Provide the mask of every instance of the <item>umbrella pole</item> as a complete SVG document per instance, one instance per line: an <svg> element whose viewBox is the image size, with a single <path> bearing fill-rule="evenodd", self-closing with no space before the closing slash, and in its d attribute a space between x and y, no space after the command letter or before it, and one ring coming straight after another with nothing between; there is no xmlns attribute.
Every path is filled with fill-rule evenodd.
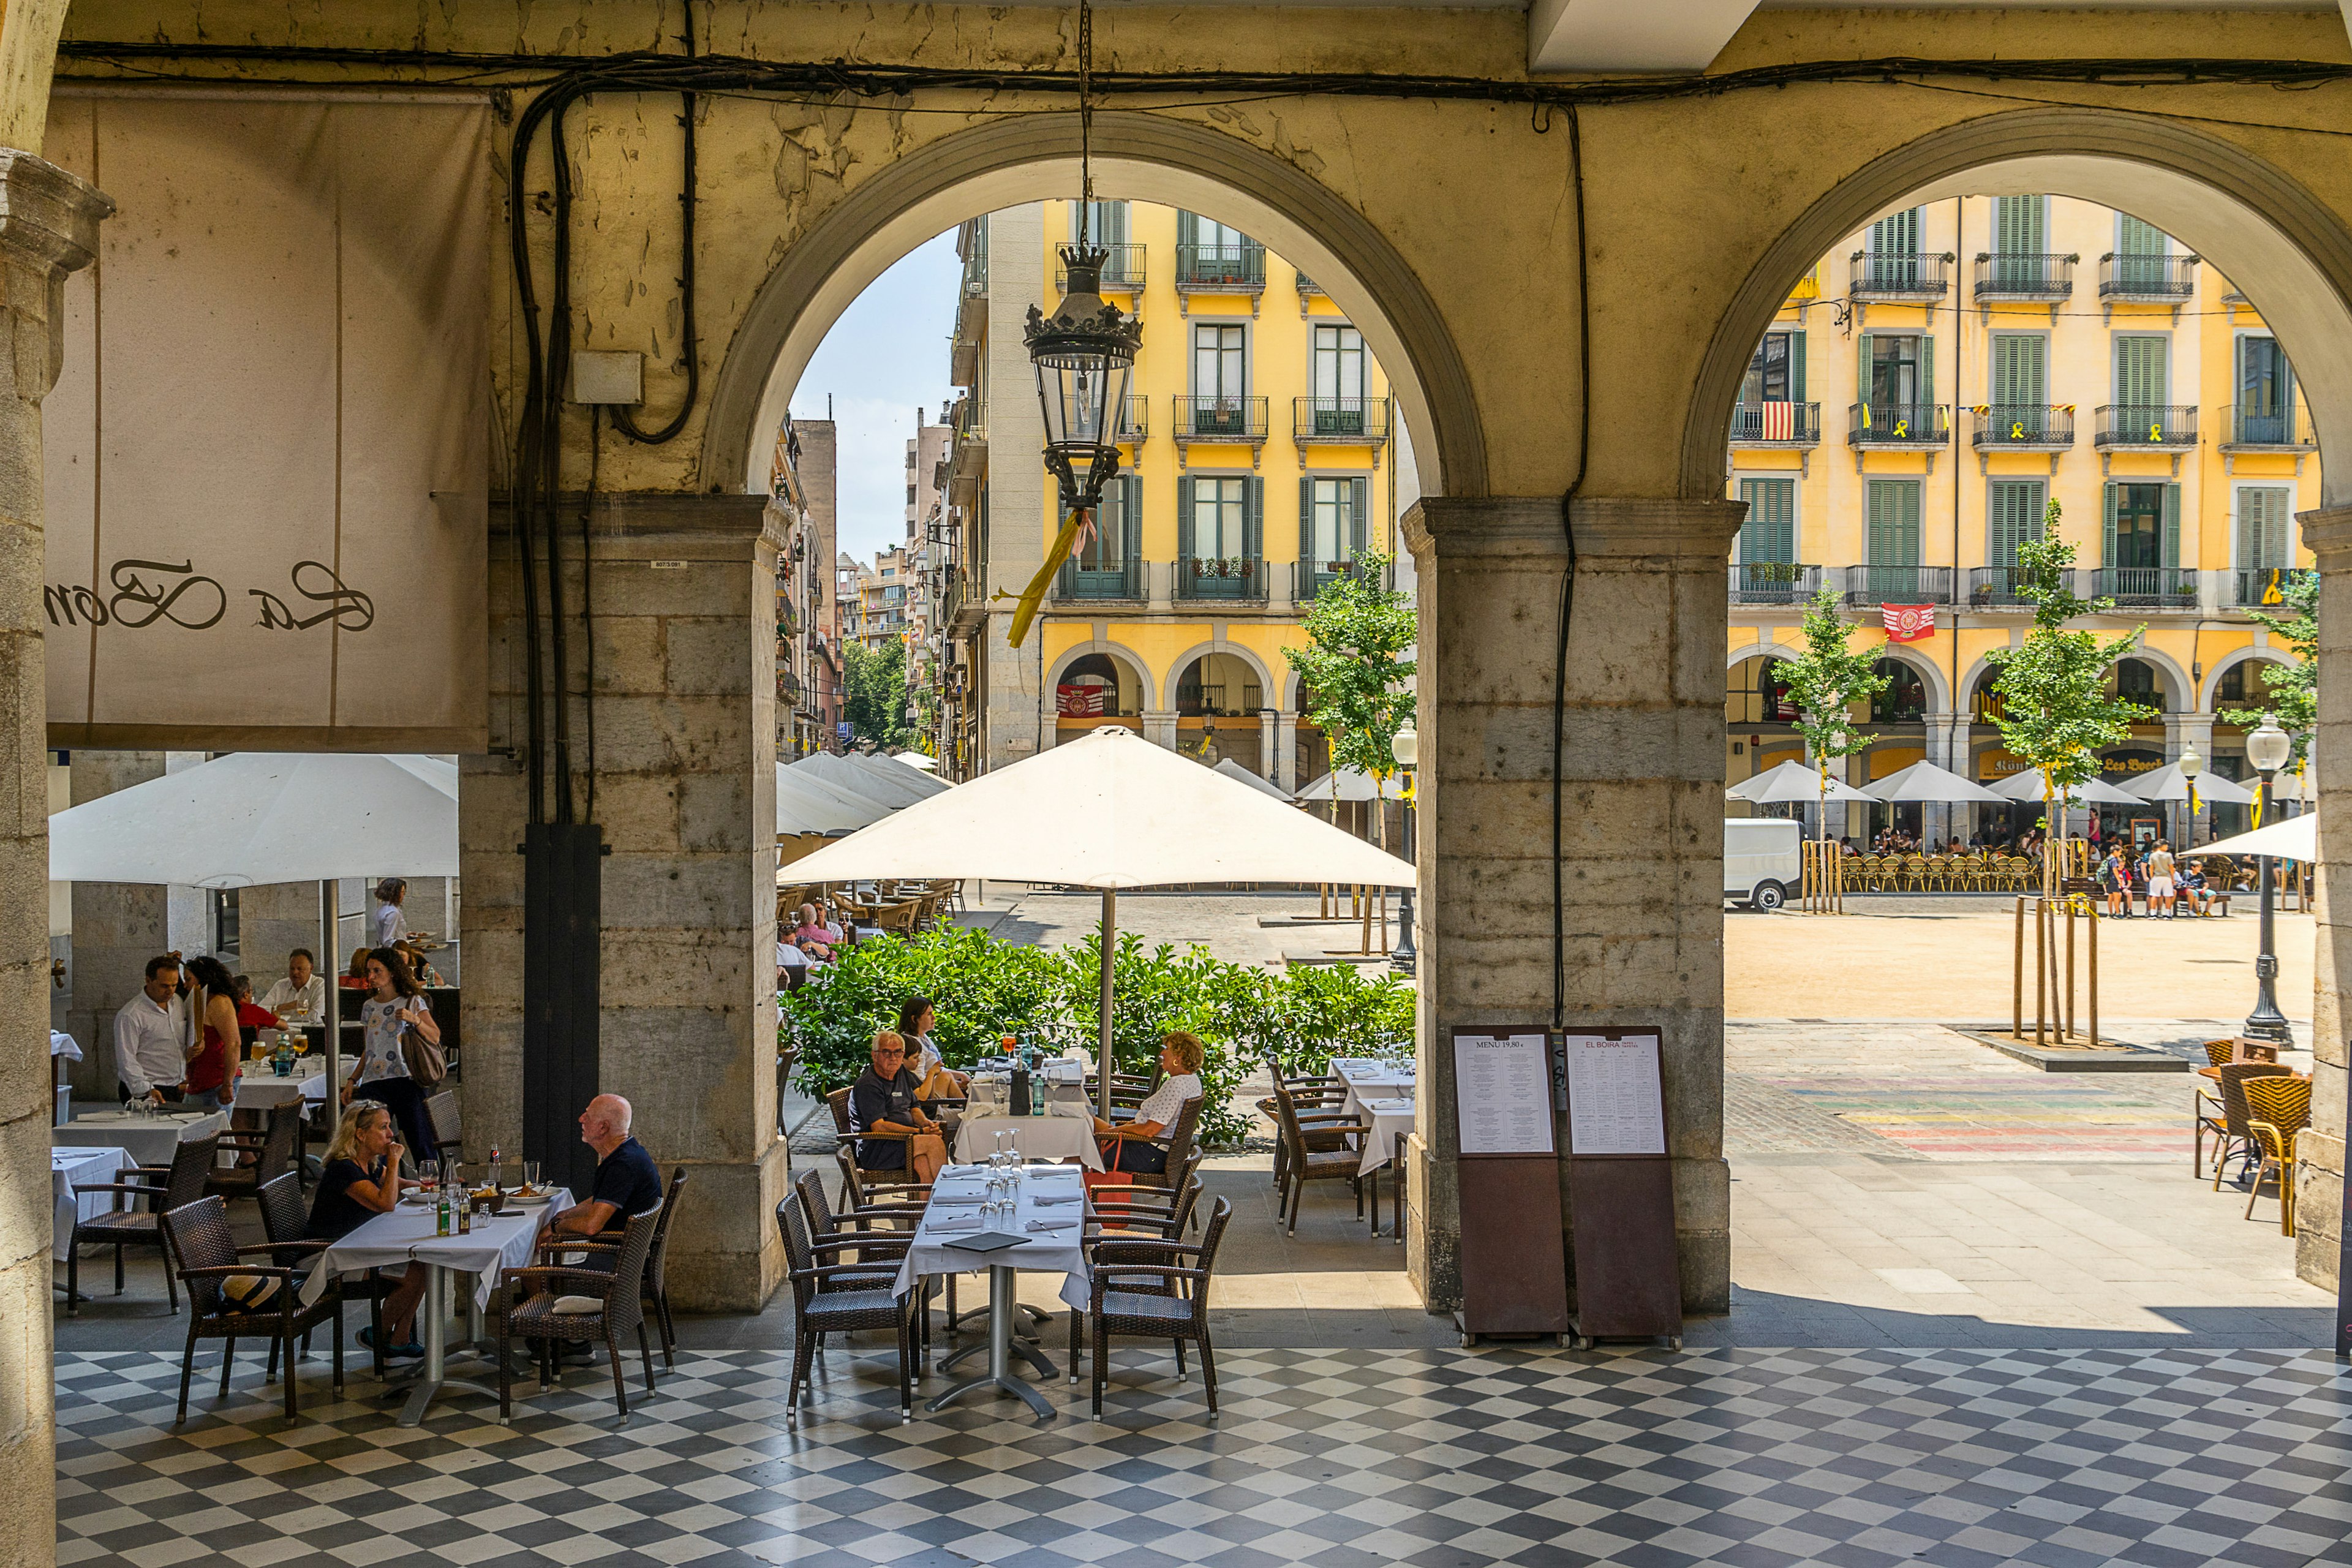
<svg viewBox="0 0 2352 1568"><path fill-rule="evenodd" d="M1112 1009L1115 944L1116 889L1105 889L1101 899L1101 947L1099 970L1098 1113L1106 1122L1110 1120L1113 1071L1115 1065Z"/></svg>
<svg viewBox="0 0 2352 1568"><path fill-rule="evenodd" d="M323 1103L330 1136L341 1118L340 974L325 975L322 1017L325 1032L326 1092ZM325 962L337 962L336 882L323 879L320 885L321 931L320 955Z"/></svg>

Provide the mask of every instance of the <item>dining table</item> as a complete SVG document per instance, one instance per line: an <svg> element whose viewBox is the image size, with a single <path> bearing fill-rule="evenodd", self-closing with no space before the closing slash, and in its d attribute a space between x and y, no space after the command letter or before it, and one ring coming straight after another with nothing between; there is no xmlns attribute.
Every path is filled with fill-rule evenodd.
<svg viewBox="0 0 2352 1568"><path fill-rule="evenodd" d="M1363 1121L1368 1129L1359 1174L1367 1175L1391 1163L1398 1133L1412 1131L1417 1079L1413 1064L1380 1058L1332 1058L1328 1070L1347 1087L1340 1110Z"/></svg>
<svg viewBox="0 0 2352 1568"><path fill-rule="evenodd" d="M113 1146L128 1150L135 1164L152 1167L169 1166L179 1144L217 1135L227 1128L227 1111L160 1110L155 1115L125 1112L118 1103L103 1102L97 1104L77 1103L72 1120L51 1128L51 1142L53 1146Z"/></svg>
<svg viewBox="0 0 2352 1568"><path fill-rule="evenodd" d="M52 1145L50 1152L53 1189L53 1258L63 1259L69 1248L78 1219L93 1218L111 1208L121 1194L104 1192L76 1194L79 1185L100 1185L120 1183L122 1173L137 1163L125 1148L114 1145Z"/></svg>
<svg viewBox="0 0 2352 1568"><path fill-rule="evenodd" d="M960 1163L983 1163L995 1150L995 1133L1012 1133L1012 1142L1025 1161L1045 1163L1075 1159L1092 1171L1103 1170L1091 1116L1053 1115L967 1114L958 1123L952 1153Z"/></svg>
<svg viewBox="0 0 2352 1568"><path fill-rule="evenodd" d="M404 1200L391 1211L373 1216L319 1253L299 1297L304 1306L314 1304L335 1275L408 1263L427 1268L426 1289L418 1311L425 1355L411 1383L398 1423L405 1427L420 1425L436 1397L446 1391L463 1391L495 1399L498 1389L482 1382L450 1376L447 1331L453 1277L468 1274L475 1281L468 1301L467 1347L480 1349L479 1320L504 1269L530 1266L547 1224L575 1202L570 1191L559 1186L545 1200L520 1205L510 1194L503 1214L476 1215L470 1233L437 1236L435 1205Z"/></svg>
<svg viewBox="0 0 2352 1568"><path fill-rule="evenodd" d="M1080 1169L1066 1164L1024 1164L1001 1168L981 1165L952 1165L940 1172L895 1283L894 1293L903 1299L929 1277L985 1269L989 1276L989 1331L986 1342L960 1350L940 1364L948 1372L968 1357L986 1352L986 1372L951 1386L926 1405L934 1413L971 1394L985 1390L1013 1394L1026 1403L1041 1420L1053 1419L1056 1410L1013 1366L1016 1355L1049 1380L1056 1370L1036 1344L1016 1339L1017 1275L1023 1271L1064 1273L1059 1299L1076 1311L1087 1309L1091 1285L1085 1247L1086 1192ZM988 1204L996 1197L1009 1200L1010 1210L989 1211Z"/></svg>
<svg viewBox="0 0 2352 1568"><path fill-rule="evenodd" d="M237 1081L233 1104L241 1109L263 1109L306 1100L322 1102L325 1097L324 1058L302 1058L292 1062L289 1075L279 1077L267 1059L248 1062Z"/></svg>

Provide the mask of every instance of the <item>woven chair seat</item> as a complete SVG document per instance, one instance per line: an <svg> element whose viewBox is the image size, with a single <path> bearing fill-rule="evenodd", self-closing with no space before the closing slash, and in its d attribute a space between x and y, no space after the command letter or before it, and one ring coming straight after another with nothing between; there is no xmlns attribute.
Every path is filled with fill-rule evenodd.
<svg viewBox="0 0 2352 1568"><path fill-rule="evenodd" d="M159 1236L159 1215L153 1213L125 1211L105 1211L97 1215L81 1217L78 1222L77 1230L85 1233L115 1233L153 1240Z"/></svg>
<svg viewBox="0 0 2352 1568"><path fill-rule="evenodd" d="M1325 1150L1309 1146L1301 1156L1296 1156L1310 1177L1329 1171L1337 1171L1352 1176L1361 1163L1362 1157L1359 1152L1351 1149Z"/></svg>
<svg viewBox="0 0 2352 1568"><path fill-rule="evenodd" d="M1105 1291L1102 1318L1107 1333L1152 1337L1167 1336L1172 1327L1189 1325L1195 1316L1192 1303L1187 1299L1171 1295L1159 1295L1119 1290Z"/></svg>
<svg viewBox="0 0 2352 1568"><path fill-rule="evenodd" d="M900 1326L906 1318L906 1306L887 1287L869 1289L827 1289L815 1292L799 1315L813 1328L826 1332L867 1329L894 1329Z"/></svg>
<svg viewBox="0 0 2352 1568"><path fill-rule="evenodd" d="M605 1325L601 1311L558 1313L553 1309L559 1295L551 1291L538 1291L524 1298L509 1308L509 1331L517 1338L599 1341L605 1339ZM576 1283L595 1288L564 1292L576 1295L601 1294L613 1277L594 1271L570 1270L583 1277Z"/></svg>

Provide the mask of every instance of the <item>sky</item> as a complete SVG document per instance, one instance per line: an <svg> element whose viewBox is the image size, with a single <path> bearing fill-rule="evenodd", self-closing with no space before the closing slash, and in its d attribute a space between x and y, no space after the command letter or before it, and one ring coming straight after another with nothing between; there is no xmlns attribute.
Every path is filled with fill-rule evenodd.
<svg viewBox="0 0 2352 1568"><path fill-rule="evenodd" d="M961 272L951 230L916 248L887 269L854 301L825 336L792 396L791 412L797 420L826 417L828 395L838 427L838 548L869 563L875 552L903 542L905 534L906 444L914 435L919 414L936 424L954 393L949 379L949 353Z"/></svg>

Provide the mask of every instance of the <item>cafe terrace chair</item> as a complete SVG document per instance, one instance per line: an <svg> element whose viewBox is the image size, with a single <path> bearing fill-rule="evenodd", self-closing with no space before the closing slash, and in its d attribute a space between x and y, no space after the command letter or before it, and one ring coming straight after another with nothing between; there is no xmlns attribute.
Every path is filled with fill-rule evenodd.
<svg viewBox="0 0 2352 1568"><path fill-rule="evenodd" d="M233 1131L218 1135L218 1148L238 1151L239 1163L212 1169L207 1174L205 1194L226 1199L257 1197L262 1186L292 1168L301 1110L299 1103L289 1102L268 1107L262 1128L250 1131Z"/></svg>
<svg viewBox="0 0 2352 1568"><path fill-rule="evenodd" d="M109 1245L115 1248L115 1295L121 1295L124 1279L123 1251L126 1247L153 1249L165 1264L165 1283L173 1314L178 1311L178 1292L161 1222L161 1211L184 1207L203 1199L216 1153L215 1137L180 1142L169 1167L133 1167L131 1181L74 1185L76 1194L102 1191L114 1194L114 1208L87 1218L77 1216L68 1253L68 1314L74 1315L80 1299L78 1285L79 1254L84 1244ZM124 1198L146 1198L157 1206L146 1211L124 1209Z"/></svg>
<svg viewBox="0 0 2352 1568"><path fill-rule="evenodd" d="M683 1165L674 1169L659 1210L644 1277L642 1292L643 1305L650 1310L662 1348L665 1370L675 1368L676 1338L667 1292L667 1244L679 1194L688 1176ZM625 1241L625 1228L609 1227L591 1239L616 1247ZM541 1253L575 1251L571 1246L541 1243Z"/></svg>
<svg viewBox="0 0 2352 1568"><path fill-rule="evenodd" d="M1355 1191L1357 1217L1363 1216L1363 1181L1359 1173L1362 1156L1361 1143L1368 1131L1360 1122L1322 1130L1330 1136L1310 1142L1288 1091L1278 1088L1273 1099L1283 1148L1280 1156L1287 1187L1278 1195L1277 1218L1287 1216L1286 1235L1295 1236L1298 1210L1306 1184L1312 1182L1346 1180Z"/></svg>
<svg viewBox="0 0 2352 1568"><path fill-rule="evenodd" d="M446 1165L450 1161L462 1161L464 1154L464 1135L458 1097L452 1091L445 1089L428 1096L425 1108L436 1145L434 1154Z"/></svg>
<svg viewBox="0 0 2352 1568"><path fill-rule="evenodd" d="M2216 1163L2211 1190L2218 1191L2228 1161L2233 1152L2251 1163L2258 1155L2248 1122L2250 1112L2243 1087L2246 1079L2276 1076L2292 1076L2291 1069L2274 1063L2253 1061L2230 1061L2216 1068L2220 1087L2220 1117L2207 1115L2208 1099L2200 1089L2196 1097L2200 1121L2192 1132L2193 1142L2200 1145L2204 1132L2210 1131L2216 1135ZM2193 1161L2200 1156L2193 1148Z"/></svg>
<svg viewBox="0 0 2352 1568"><path fill-rule="evenodd" d="M1194 1246L1161 1237L1145 1239L1101 1238L1089 1244L1090 1286L1087 1316L1092 1345L1091 1385L1093 1415L1101 1418L1108 1368L1108 1343L1113 1336L1171 1341L1179 1349L1189 1339L1199 1350L1210 1421L1218 1416L1216 1375L1209 1329L1209 1300L1216 1255L1232 1212L1228 1200L1219 1195L1212 1200L1200 1245Z"/></svg>
<svg viewBox="0 0 2352 1568"><path fill-rule="evenodd" d="M667 1205L628 1217L619 1245L568 1237L544 1245L541 1255L593 1252L611 1258L611 1271L554 1263L502 1270L496 1300L498 1314L499 1418L502 1425L512 1419L512 1349L516 1341L538 1342L541 1393L547 1392L552 1375L559 1375L558 1353L561 1343L603 1342L608 1355L620 1421L629 1419L625 1364L620 1348L619 1334L634 1329L638 1344L647 1395L655 1392L656 1379L642 1307L646 1264ZM559 1306L577 1306L584 1297L596 1303L591 1310L558 1310Z"/></svg>
<svg viewBox="0 0 2352 1568"><path fill-rule="evenodd" d="M331 1244L307 1237L307 1208L297 1178L289 1173L264 1184L257 1195L269 1255L273 1264L306 1273L312 1258ZM373 1370L380 1380L386 1374L382 1303L398 1286L398 1279L373 1268L362 1274L341 1273L328 1281L326 1290L346 1301L365 1301L369 1307L372 1328ZM308 1332L303 1337L303 1355L310 1353ZM271 1365L274 1370L276 1352L273 1345Z"/></svg>
<svg viewBox="0 0 2352 1568"><path fill-rule="evenodd" d="M1091 1258L1095 1243L1099 1240L1155 1238L1181 1242L1187 1229L1196 1224L1196 1205L1204 1190L1197 1173L1201 1157L1196 1154L1187 1162L1180 1182L1167 1192L1140 1191L1126 1187L1098 1186L1088 1190L1082 1244ZM1074 1385L1078 1381L1078 1363L1083 1353L1084 1312L1074 1307L1069 1313L1070 1340L1068 1381ZM1185 1363L1181 1339L1173 1342L1180 1378ZM1160 1289L1137 1284L1136 1289Z"/></svg>
<svg viewBox="0 0 2352 1568"><path fill-rule="evenodd" d="M2294 1184L2297 1135L2310 1125L2311 1079L2300 1077L2256 1076L2242 1080L2242 1089L2249 1107L2248 1130L2260 1157L2250 1187L2245 1217L2251 1219L2265 1176L2276 1178L2280 1203L2280 1224L2283 1236L2294 1236Z"/></svg>
<svg viewBox="0 0 2352 1568"><path fill-rule="evenodd" d="M1173 1173L1193 1157L1198 1123L1205 1103L1204 1097L1195 1096L1185 1100L1175 1121L1161 1137L1146 1141L1155 1143L1166 1152L1166 1171L1160 1173L1131 1173L1131 1183L1134 1187L1172 1190L1179 1184Z"/></svg>
<svg viewBox="0 0 2352 1568"><path fill-rule="evenodd" d="M794 1294L794 1361L787 1394L787 1428L796 1428L803 1390L810 1387L814 1358L826 1334L878 1329L893 1330L898 1340L898 1402L901 1422L911 1422L916 1336L915 1321L922 1293L910 1290L903 1300L893 1293L895 1281L877 1282L872 1259L846 1265L821 1261L824 1255L811 1239L797 1197L789 1194L775 1206L776 1220L785 1246L789 1280ZM863 1235L856 1238L859 1252L910 1247L913 1237Z"/></svg>
<svg viewBox="0 0 2352 1568"><path fill-rule="evenodd" d="M322 1321L333 1322L333 1388L339 1396L343 1389L342 1296L331 1290L307 1308L297 1301L299 1271L293 1267L242 1261L246 1254L272 1254L272 1244L239 1247L229 1226L225 1202L217 1196L200 1196L192 1204L168 1209L157 1216L173 1268L188 1288L191 1322L184 1351L175 1426L185 1421L196 1346L202 1339L224 1340L220 1397L228 1395L237 1338L266 1339L272 1342L268 1375L276 1376L279 1351L284 1351L284 1412L289 1426L299 1419L299 1381L296 1375L297 1343ZM275 1280L276 1288L266 1301L248 1309L225 1289L232 1279Z"/></svg>

